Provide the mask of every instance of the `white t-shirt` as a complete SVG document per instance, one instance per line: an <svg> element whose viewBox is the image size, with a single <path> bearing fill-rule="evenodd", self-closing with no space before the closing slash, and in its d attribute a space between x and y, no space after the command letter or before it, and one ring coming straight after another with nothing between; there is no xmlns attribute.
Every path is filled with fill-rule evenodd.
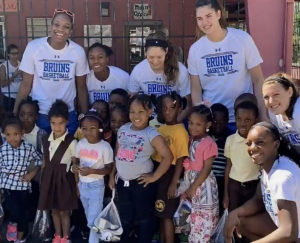
<svg viewBox="0 0 300 243"><path fill-rule="evenodd" d="M234 122L234 101L241 93L253 93L253 87L248 70L262 63L262 59L254 42L250 35L244 31L232 28L227 28L228 32L224 39L219 42L212 42L205 35L192 45L189 51L188 62L188 70L191 75L198 75L200 79L203 93L203 100L209 100L212 104L217 103L221 103L229 109L229 122Z"/></svg>
<svg viewBox="0 0 300 243"><path fill-rule="evenodd" d="M152 69L147 59L145 59L141 62L135 66L131 74L129 83L128 90L135 93L142 91L144 93L149 95L153 94L159 96L168 93L168 92L175 91L183 97L190 94L190 81L188 72L186 68L183 64L179 62L179 74L178 79L175 83L171 82L170 84L166 84L166 77L164 73L159 74L155 73Z"/></svg>
<svg viewBox="0 0 300 243"><path fill-rule="evenodd" d="M95 169L101 169L105 167L105 164L108 164L113 162L113 151L109 143L103 140L95 144L92 144L87 141L87 139L83 138L78 143L76 147L76 158L80 159L80 167L89 167ZM80 181L83 182L87 183L103 179L103 175L94 174L86 175L88 176L83 176L79 174Z"/></svg>
<svg viewBox="0 0 300 243"><path fill-rule="evenodd" d="M10 96L11 98L15 98L22 80L22 76L21 74L14 78L14 80L7 86L1 87L1 90L3 94L7 97L9 97L9 93L10 91ZM1 64L1 66L4 66L6 74L7 79L11 78L16 71L19 65L19 62L17 67L15 67L11 64L9 60L8 60Z"/></svg>
<svg viewBox="0 0 300 243"><path fill-rule="evenodd" d="M31 93L33 99L39 101L40 113L43 114L47 114L52 104L58 99L64 100L69 107L69 111L74 111L74 99L76 95L75 76L82 76L89 73L89 69L85 52L82 47L70 40L68 44L61 50L55 50L47 43L47 37L32 40L26 47L20 67L21 70L34 76Z"/></svg>
<svg viewBox="0 0 300 243"><path fill-rule="evenodd" d="M275 161L269 173L266 173L266 171L262 170L261 184L262 194L266 210L269 214L275 224L279 227L277 200L286 200L295 202L297 207L298 221L300 218L300 169L298 165L286 157L282 156L279 159ZM300 224L298 224L298 238L300 238Z"/></svg>
<svg viewBox="0 0 300 243"><path fill-rule="evenodd" d="M290 142L292 144L300 151L300 99L299 96L294 106L293 115L293 119L288 121L284 121L282 117L282 115L274 115L273 113L269 112L271 122L278 128L280 133L287 138Z"/></svg>
<svg viewBox="0 0 300 243"><path fill-rule="evenodd" d="M93 70L91 70L89 74L87 76L87 87L89 95L89 100L90 104L97 100L104 100L108 102L111 91L118 88L123 88L121 89L127 90L129 79L129 74L121 69L117 67L111 66L109 66L109 77L104 81L100 81L96 78Z"/></svg>

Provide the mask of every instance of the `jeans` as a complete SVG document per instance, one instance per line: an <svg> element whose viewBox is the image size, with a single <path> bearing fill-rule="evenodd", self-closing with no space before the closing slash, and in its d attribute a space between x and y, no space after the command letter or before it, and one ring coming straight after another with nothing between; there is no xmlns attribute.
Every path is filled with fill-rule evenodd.
<svg viewBox="0 0 300 243"><path fill-rule="evenodd" d="M83 182L79 182L79 186L80 198L82 202L86 216L88 224L89 229L90 227L89 243L98 243L99 241L99 234L92 229L93 224L94 226L94 221L98 215L99 215L102 210L103 206L104 188L105 188L104 184L104 180L98 180L93 182L87 183Z"/></svg>
<svg viewBox="0 0 300 243"><path fill-rule="evenodd" d="M138 236L137 243L151 243L154 230L154 204L156 192L156 185L152 183L146 186L138 184L137 180L129 180L129 186L124 186L124 180L119 179L117 183L117 187L119 212L122 225L123 229L123 233L121 237L121 243L132 243L132 239L128 238L130 233L133 225L136 223L138 231L137 232Z"/></svg>
<svg viewBox="0 0 300 243"><path fill-rule="evenodd" d="M69 120L67 126L68 131L71 135L75 135L74 134L77 129L78 125L78 121L77 116L75 111L71 111L69 114ZM50 134L51 133L51 129L50 122L48 116L48 115L43 114L39 114L38 117L37 123L38 127L42 128L43 129L48 133Z"/></svg>

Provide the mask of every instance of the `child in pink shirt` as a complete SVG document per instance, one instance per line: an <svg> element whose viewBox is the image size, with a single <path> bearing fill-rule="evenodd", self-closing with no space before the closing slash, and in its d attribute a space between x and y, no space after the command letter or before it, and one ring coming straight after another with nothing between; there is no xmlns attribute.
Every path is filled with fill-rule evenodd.
<svg viewBox="0 0 300 243"><path fill-rule="evenodd" d="M210 242L210 238L218 221L219 208L218 203L218 193L216 179L212 171L212 164L214 159L218 153L218 149L216 144L212 138L208 134L210 128L212 124L212 114L209 108L203 105L193 107L189 120L188 130L189 130L191 137L189 145L189 158L184 161L183 165L185 169L185 180L189 186L189 187L182 197L187 197L191 200L192 208L190 225L191 223L191 230L189 236L189 243L196 243L200 242L203 243Z"/></svg>

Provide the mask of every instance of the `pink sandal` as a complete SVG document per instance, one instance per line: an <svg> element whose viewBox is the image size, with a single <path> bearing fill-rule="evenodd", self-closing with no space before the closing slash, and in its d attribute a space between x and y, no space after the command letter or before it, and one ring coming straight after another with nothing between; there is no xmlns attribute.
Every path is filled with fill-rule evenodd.
<svg viewBox="0 0 300 243"><path fill-rule="evenodd" d="M8 222L10 223L7 226L7 230L6 235L7 241L16 241L17 239L17 224L15 223Z"/></svg>

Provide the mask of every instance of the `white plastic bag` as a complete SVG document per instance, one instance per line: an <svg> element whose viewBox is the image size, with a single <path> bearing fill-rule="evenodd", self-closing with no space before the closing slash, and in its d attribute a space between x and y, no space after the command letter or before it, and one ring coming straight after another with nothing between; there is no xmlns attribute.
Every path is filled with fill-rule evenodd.
<svg viewBox="0 0 300 243"><path fill-rule="evenodd" d="M175 226L175 233L186 233L190 232L190 221L191 205L190 201L183 199L185 200L181 200L179 205L175 213L174 214L173 219Z"/></svg>
<svg viewBox="0 0 300 243"><path fill-rule="evenodd" d="M32 230L32 235L35 237L44 241L50 240L52 237L51 223L51 219L49 211L45 210L37 210Z"/></svg>
<svg viewBox="0 0 300 243"><path fill-rule="evenodd" d="M177 189L176 196L176 197L180 197L183 194L188 190L190 186L190 182L184 179L182 180L181 180L179 185Z"/></svg>
<svg viewBox="0 0 300 243"><path fill-rule="evenodd" d="M123 227L122 229L121 221L119 216L118 211L114 202L115 193L114 189L112 193L112 198L109 204L106 206L95 220L93 230L100 233L100 240L105 241L119 241L120 237L123 232Z"/></svg>
<svg viewBox="0 0 300 243"><path fill-rule="evenodd" d="M211 243L224 243L225 241L224 229L225 225L228 215L228 209L225 209L223 214L218 223L212 235L211 239ZM234 238L232 239L233 241L231 242L234 242Z"/></svg>

